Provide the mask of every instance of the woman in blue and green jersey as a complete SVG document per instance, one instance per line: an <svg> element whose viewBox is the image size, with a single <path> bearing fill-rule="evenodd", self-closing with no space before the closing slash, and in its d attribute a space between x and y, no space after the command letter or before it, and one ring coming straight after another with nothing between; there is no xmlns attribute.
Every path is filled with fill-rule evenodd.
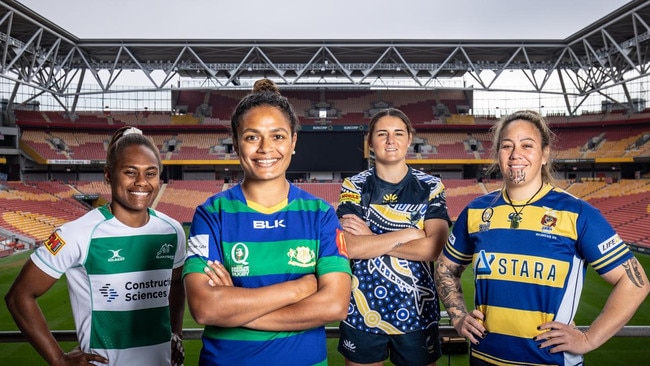
<svg viewBox="0 0 650 366"><path fill-rule="evenodd" d="M161 160L156 145L137 128L123 127L115 132L108 146L104 178L111 188L112 202L94 209L76 220L63 224L31 255L6 296L7 305L18 326L27 339L50 365L76 365L101 363L111 365L179 365L183 363L181 336L184 307L184 290L181 278L186 246L184 231L178 222L164 214L150 208L160 189ZM50 289L63 274L66 275L79 346L70 352L64 352L51 333L36 299Z"/></svg>
<svg viewBox="0 0 650 366"><path fill-rule="evenodd" d="M533 111L519 111L503 118L493 127L495 160L504 181L503 188L473 200L460 214L438 263L435 277L438 291L457 332L471 341L470 365L582 365L584 354L600 346L626 324L648 293L650 286L644 270L625 244L598 210L584 201L553 185L550 155L553 135L542 116ZM602 311L584 333L573 322L578 306L587 264L614 286ZM460 282L461 273L470 265L474 268L475 308L469 312L464 302Z"/></svg>
<svg viewBox="0 0 650 366"><path fill-rule="evenodd" d="M291 106L272 81L263 79L255 83L253 92L240 101L232 116L233 147L239 158L244 175L243 182L213 196L197 208L191 225L188 252L184 273L189 308L194 320L205 326L202 343L199 365L327 365L325 324L344 319L348 306L351 279L345 244L338 221L332 206L289 183L285 175L296 145L298 120Z"/></svg>

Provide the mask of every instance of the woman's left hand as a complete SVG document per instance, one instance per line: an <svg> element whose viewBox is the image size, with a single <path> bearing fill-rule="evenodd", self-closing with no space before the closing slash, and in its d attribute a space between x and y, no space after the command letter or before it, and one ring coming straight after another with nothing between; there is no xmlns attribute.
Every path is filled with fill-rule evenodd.
<svg viewBox="0 0 650 366"><path fill-rule="evenodd" d="M586 333L581 332L575 325L569 325L559 322L553 321L539 325L538 330L544 332L532 338L538 342L538 346L541 348L553 347L549 349L549 353L568 352L575 354L584 354L594 349L590 344Z"/></svg>
<svg viewBox="0 0 650 366"><path fill-rule="evenodd" d="M180 366L184 365L185 353L181 335L176 333L172 333L171 343L172 353L171 366Z"/></svg>
<svg viewBox="0 0 650 366"><path fill-rule="evenodd" d="M232 278L229 273L226 269L220 262L216 261L207 261L208 266L204 268L204 271L207 275L209 277L208 284L213 287L220 286L233 286Z"/></svg>

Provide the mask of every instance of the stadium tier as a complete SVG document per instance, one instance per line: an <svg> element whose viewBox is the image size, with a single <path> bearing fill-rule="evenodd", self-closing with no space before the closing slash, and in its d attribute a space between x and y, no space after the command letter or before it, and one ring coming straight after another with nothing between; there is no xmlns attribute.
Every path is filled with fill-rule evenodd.
<svg viewBox="0 0 650 366"><path fill-rule="evenodd" d="M580 128L561 129L558 134L555 159L566 160L609 158L629 158L650 156L650 144L635 145L637 141L642 141L650 136L650 127L647 123L642 125L595 127L587 126ZM37 162L44 162L48 160L104 160L107 143L115 127L106 125L102 131L70 131L63 127L51 127L47 133L35 125L22 126L21 148ZM431 131L418 130L409 152L409 159L447 159L474 160L489 159L491 143L487 128L482 130L467 132L457 132L441 130ZM202 130L179 133L165 129L157 130L153 127L145 132L155 141L164 160L223 160L234 159L230 154L232 146L225 131L213 131L204 126ZM324 140L327 134L323 132Z"/></svg>
<svg viewBox="0 0 650 366"><path fill-rule="evenodd" d="M101 204L110 200L110 192L104 182L80 182L66 184L62 182L33 182L29 184L18 182L7 182L0 191L0 227L10 232L14 232L31 238L38 242L45 240L52 230L65 222L81 216L90 209L90 204L75 200L75 195L86 197L93 196L92 204ZM650 248L650 233L647 229L650 225L650 180L622 180L617 183L608 183L603 180L572 182L568 180L559 180L556 185L579 197L583 198L603 212L612 225L626 242ZM171 181L164 185L153 207L166 213L181 222L187 223L191 222L195 207L201 204L210 196L227 188L228 184L220 180L213 181ZM489 191L502 188L499 181L483 182L467 179L450 179L442 181L445 184L449 215L455 221L461 210L473 199ZM341 183L300 183L295 184L336 207Z"/></svg>

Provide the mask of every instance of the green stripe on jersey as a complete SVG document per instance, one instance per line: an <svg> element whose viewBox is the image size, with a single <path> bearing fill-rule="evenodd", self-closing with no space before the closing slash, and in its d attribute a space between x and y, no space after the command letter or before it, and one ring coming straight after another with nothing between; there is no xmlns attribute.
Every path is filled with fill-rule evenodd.
<svg viewBox="0 0 650 366"><path fill-rule="evenodd" d="M206 326L204 332L204 337L212 339L233 340L256 341L266 341L289 337L302 333L302 331L278 332L262 331L239 327L233 328L223 328L211 326Z"/></svg>
<svg viewBox="0 0 650 366"><path fill-rule="evenodd" d="M245 242L248 249L248 254L246 266L250 269L248 276L258 276L291 273L314 273L317 260L319 240L309 240L301 239L272 242ZM242 265L241 261L235 261L232 256L234 247L242 244L229 242L223 244L224 260L226 267L230 268ZM286 255L278 255L278 253L286 253Z"/></svg>
<svg viewBox="0 0 650 366"><path fill-rule="evenodd" d="M148 309L128 311L93 311L92 320L90 343L91 348L100 349L122 349L160 344L169 341L171 336L169 307L160 307Z"/></svg>
<svg viewBox="0 0 650 366"><path fill-rule="evenodd" d="M86 269L89 275L98 274L110 274L172 268L177 244L177 234L149 235L139 235L120 237L93 238L90 243L88 255L86 262Z"/></svg>

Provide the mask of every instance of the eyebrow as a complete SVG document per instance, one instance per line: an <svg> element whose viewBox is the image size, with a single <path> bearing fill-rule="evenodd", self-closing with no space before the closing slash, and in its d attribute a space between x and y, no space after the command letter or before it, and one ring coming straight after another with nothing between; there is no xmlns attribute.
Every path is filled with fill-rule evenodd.
<svg viewBox="0 0 650 366"><path fill-rule="evenodd" d="M275 128L269 131L272 133L283 132L290 134L291 132L285 128L281 127L277 128ZM252 128L247 128L242 130L242 133L251 132L257 133L261 133L262 132L258 129Z"/></svg>
<svg viewBox="0 0 650 366"><path fill-rule="evenodd" d="M397 132L404 132L408 131L406 129L398 128L394 129L389 131L389 130L389 129L384 128L382 129L377 129L376 128L375 133L380 132L390 132L390 131Z"/></svg>

